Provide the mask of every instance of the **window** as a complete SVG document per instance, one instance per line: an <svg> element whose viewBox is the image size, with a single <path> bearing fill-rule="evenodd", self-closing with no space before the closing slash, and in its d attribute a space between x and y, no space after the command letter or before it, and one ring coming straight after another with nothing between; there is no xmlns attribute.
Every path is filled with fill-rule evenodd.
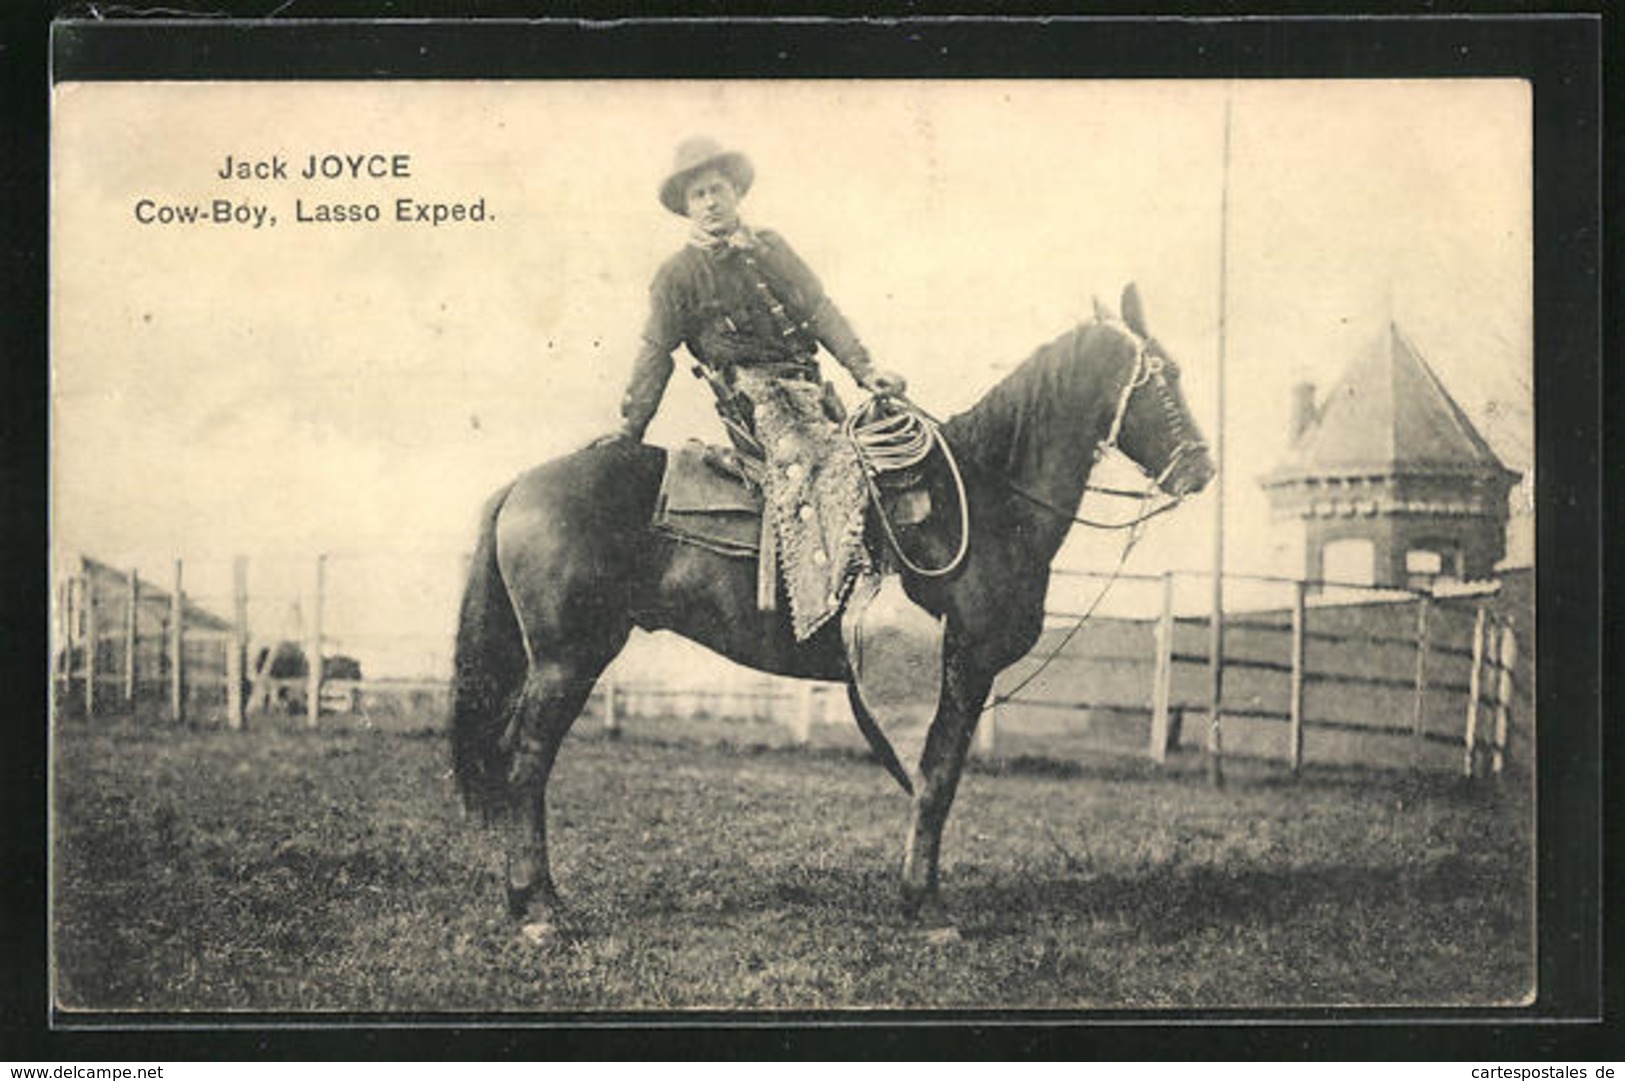
<svg viewBox="0 0 1625 1081"><path fill-rule="evenodd" d="M1438 552L1424 549L1412 549L1406 553L1406 570L1409 575L1418 575L1435 576L1442 572L1443 564L1443 558Z"/></svg>
<svg viewBox="0 0 1625 1081"><path fill-rule="evenodd" d="M1453 543L1432 541L1433 547L1419 547L1408 550L1405 559L1407 585L1414 589L1425 589L1442 579L1460 579L1462 575L1462 553L1460 547Z"/></svg>

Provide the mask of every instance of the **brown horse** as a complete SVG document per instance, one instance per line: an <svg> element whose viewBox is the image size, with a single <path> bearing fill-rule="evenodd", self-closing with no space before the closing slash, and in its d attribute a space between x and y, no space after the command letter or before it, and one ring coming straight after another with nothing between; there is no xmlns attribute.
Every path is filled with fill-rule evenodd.
<svg viewBox="0 0 1625 1081"><path fill-rule="evenodd" d="M556 753L601 673L624 646L633 627L672 630L750 668L792 677L846 682L859 726L875 743L875 728L853 688L836 619L798 644L785 612L757 610L755 564L675 541L648 529L666 454L657 447L613 441L535 467L493 496L484 509L456 640L451 728L456 776L468 804L488 815L513 811L507 870L509 908L534 938L555 929L562 910L548 864L545 798ZM1137 293L1131 285L1123 297L1123 322L1097 317L1042 347L969 410L948 420L942 432L963 467L970 514L969 552L954 574L941 578L904 577L909 597L946 622L939 708L928 730L912 793L913 811L902 863L902 909L911 918L936 900L940 840L975 727L996 674L1033 648L1042 627L1050 563L1072 524L1094 463L1105 448L1119 448L1175 499L1202 489L1214 470L1179 388L1178 368L1146 331Z"/></svg>

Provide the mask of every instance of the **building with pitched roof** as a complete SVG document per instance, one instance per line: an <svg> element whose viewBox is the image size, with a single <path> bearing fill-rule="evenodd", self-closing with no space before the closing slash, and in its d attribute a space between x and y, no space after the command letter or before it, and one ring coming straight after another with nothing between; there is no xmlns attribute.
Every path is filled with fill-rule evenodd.
<svg viewBox="0 0 1625 1081"><path fill-rule="evenodd" d="M1405 587L1426 585L1441 577L1464 581L1489 578L1506 552L1509 493L1521 476L1503 464L1399 327L1391 323L1373 347L1355 359L1323 401L1316 403L1313 385L1295 387L1290 450L1282 464L1260 479L1276 519L1303 523L1304 573L1309 580Z"/></svg>

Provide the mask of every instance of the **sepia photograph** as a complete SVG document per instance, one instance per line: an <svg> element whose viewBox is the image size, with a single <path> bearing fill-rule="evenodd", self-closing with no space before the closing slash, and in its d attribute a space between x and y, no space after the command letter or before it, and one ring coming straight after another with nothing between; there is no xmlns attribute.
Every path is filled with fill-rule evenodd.
<svg viewBox="0 0 1625 1081"><path fill-rule="evenodd" d="M53 80L50 119L50 1003L57 1024L88 1018L463 1014L495 1017L844 1016L954 1010L1038 1017L1213 1011L1520 1009L1538 1002L1536 610L1535 100L1522 78L74 78L71 65Z"/></svg>

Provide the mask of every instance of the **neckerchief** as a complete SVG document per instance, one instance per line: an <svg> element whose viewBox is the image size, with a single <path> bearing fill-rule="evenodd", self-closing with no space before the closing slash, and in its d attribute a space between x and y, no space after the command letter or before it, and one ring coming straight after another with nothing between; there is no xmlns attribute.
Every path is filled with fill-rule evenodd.
<svg viewBox="0 0 1625 1081"><path fill-rule="evenodd" d="M707 232L695 224L690 232L689 243L693 246L712 254L720 254L728 250L756 250L760 243L753 230L742 222L733 232L724 236L717 236Z"/></svg>

